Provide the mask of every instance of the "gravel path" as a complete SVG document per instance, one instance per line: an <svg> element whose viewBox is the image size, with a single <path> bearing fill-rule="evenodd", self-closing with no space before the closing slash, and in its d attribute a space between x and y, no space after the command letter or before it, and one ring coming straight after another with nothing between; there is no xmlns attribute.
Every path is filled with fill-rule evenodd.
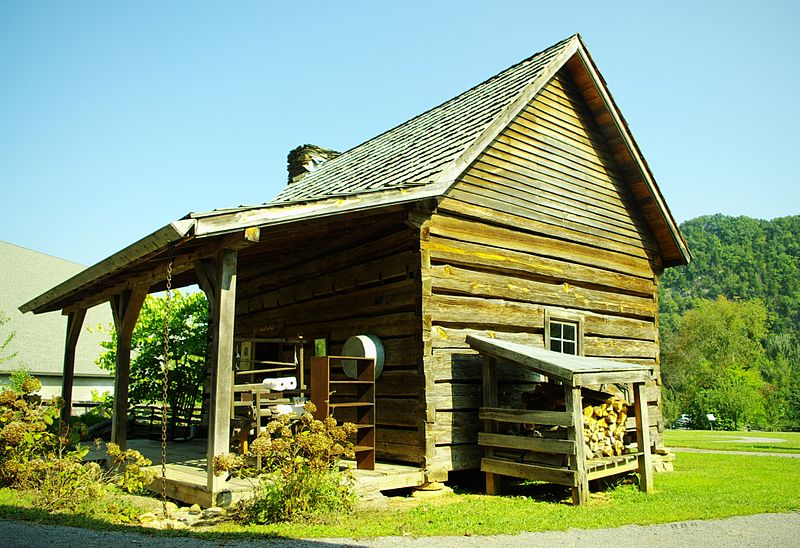
<svg viewBox="0 0 800 548"><path fill-rule="evenodd" d="M691 546L714 547L800 547L800 513L782 513L736 517L722 520L691 521L649 526L630 525L614 529L586 530L571 530L563 532L528 533L482 537L385 537L362 541L348 539L300 540L246 539L223 541L201 540L195 537L174 537L154 536L131 532L101 532L75 528L0 521L0 543L3 548L76 546L82 548L108 548L112 546L128 546L146 548L200 548L224 546L231 548L266 546L278 548L298 547L305 548L364 547L382 548L435 546L439 548L457 548L468 547L495 548L514 546L570 547L619 546L655 546L666 548Z"/></svg>

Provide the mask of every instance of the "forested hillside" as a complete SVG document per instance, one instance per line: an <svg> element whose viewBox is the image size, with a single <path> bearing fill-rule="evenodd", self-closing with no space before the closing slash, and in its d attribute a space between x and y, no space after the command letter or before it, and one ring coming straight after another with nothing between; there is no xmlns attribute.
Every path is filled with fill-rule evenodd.
<svg viewBox="0 0 800 548"><path fill-rule="evenodd" d="M699 217L682 223L680 227L695 258L687 267L666 269L661 281L660 302L661 320L667 327L674 328L676 316L691 308L695 299L715 299L721 295L730 300L745 300L761 299L767 307L771 331L797 331L800 326L800 216L783 217L768 221L743 217L732 217L719 214Z"/></svg>
<svg viewBox="0 0 800 548"><path fill-rule="evenodd" d="M660 294L662 357L666 418L673 418L686 412L693 417L695 426L702 426L708 413L716 414L722 427L800 428L800 243L800 216L783 217L769 221L712 214L687 221L680 226L694 257L693 262L685 267L668 269L662 276Z"/></svg>

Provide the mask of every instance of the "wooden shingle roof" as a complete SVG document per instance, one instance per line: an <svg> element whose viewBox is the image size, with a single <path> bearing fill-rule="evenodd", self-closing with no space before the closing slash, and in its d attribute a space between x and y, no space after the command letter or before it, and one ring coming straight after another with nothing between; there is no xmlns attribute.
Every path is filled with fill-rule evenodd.
<svg viewBox="0 0 800 548"><path fill-rule="evenodd" d="M689 263L691 254L625 121L580 37L574 35L517 64L450 100L328 161L288 186L271 201L261 204L191 214L164 227L21 306L19 310L39 312L62 309L79 301L94 303L98 296L93 294L103 283L117 286L126 283L127 275L151 269L157 260L163 260L170 246L200 246L205 238L222 238L251 229L263 230L285 224L314 221L328 217L440 199L447 194L457 180L558 72L565 67L580 78L584 95L599 126L609 143L612 154L625 174L636 201L657 240L664 266Z"/></svg>
<svg viewBox="0 0 800 548"><path fill-rule="evenodd" d="M565 49L573 38L568 38L532 56L448 101L330 160L314 171L305 175L302 181L289 185L274 198L273 202L307 200L427 184L474 141L520 93L522 89L540 76L555 57Z"/></svg>

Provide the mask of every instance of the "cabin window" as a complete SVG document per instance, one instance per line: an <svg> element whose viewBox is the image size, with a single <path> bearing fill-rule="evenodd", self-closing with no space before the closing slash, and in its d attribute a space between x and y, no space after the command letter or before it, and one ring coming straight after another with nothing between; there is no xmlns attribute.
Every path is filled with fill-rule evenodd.
<svg viewBox="0 0 800 548"><path fill-rule="evenodd" d="M549 320L548 325L548 347L551 351L568 354L577 355L581 355L580 340L580 324L576 322L563 321L557 320Z"/></svg>

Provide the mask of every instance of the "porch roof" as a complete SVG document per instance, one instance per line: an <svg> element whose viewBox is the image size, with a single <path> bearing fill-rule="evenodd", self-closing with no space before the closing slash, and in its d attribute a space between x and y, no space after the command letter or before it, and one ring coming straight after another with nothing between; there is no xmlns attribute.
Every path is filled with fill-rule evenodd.
<svg viewBox="0 0 800 548"><path fill-rule="evenodd" d="M198 283L194 268L197 261L212 257L223 248L242 248L263 240L261 233L281 227L329 218L341 218L367 210L371 215L398 210L431 197L433 193L420 188L417 192L396 190L376 192L344 199L327 199L304 203L278 204L253 208L240 208L188 215L159 229L111 256L68 279L19 307L22 313L31 311L37 314L57 310L69 311L74 309L90 307L105 301L123 289L130 289L133 285L147 284L152 292L164 289L167 263L173 261L173 288Z"/></svg>

